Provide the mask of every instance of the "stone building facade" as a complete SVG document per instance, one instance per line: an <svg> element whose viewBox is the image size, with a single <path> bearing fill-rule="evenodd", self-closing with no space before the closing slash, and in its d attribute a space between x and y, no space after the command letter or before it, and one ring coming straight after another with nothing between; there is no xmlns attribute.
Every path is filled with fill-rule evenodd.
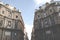
<svg viewBox="0 0 60 40"><path fill-rule="evenodd" d="M33 25L34 25L32 32L31 40L60 40L60 1L54 1L52 0L49 4L48 2L42 6L40 6L38 10L35 11L34 21Z"/></svg>
<svg viewBox="0 0 60 40"><path fill-rule="evenodd" d="M17 11L16 8L9 5L10 4L5 4L1 2L0 3L0 40L24 40L24 23L22 18L21 13L18 9Z"/></svg>
<svg viewBox="0 0 60 40"><path fill-rule="evenodd" d="M28 37L27 32L25 32L24 39L25 40L29 40Z"/></svg>

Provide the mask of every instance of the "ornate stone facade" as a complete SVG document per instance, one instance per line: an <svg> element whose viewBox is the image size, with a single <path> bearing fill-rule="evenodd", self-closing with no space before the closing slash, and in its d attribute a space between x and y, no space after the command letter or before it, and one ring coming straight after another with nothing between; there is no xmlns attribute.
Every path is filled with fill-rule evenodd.
<svg viewBox="0 0 60 40"><path fill-rule="evenodd" d="M36 10L34 18L34 24L33 22L34 26L33 28L34 32L33 30L32 33L31 40L60 40L60 1L53 1L49 3L47 3L44 5L40 7L39 6L39 10Z"/></svg>
<svg viewBox="0 0 60 40"><path fill-rule="evenodd" d="M24 24L21 14L22 13L18 11L20 10L16 10L16 8L9 5L10 4L5 4L1 2L0 3L0 40L24 40Z"/></svg>

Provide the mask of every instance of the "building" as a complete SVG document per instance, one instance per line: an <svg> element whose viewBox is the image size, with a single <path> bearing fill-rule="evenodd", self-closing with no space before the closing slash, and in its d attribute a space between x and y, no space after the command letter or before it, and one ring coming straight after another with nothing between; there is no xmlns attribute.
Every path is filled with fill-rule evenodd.
<svg viewBox="0 0 60 40"><path fill-rule="evenodd" d="M24 40L24 24L21 14L21 12L14 7L10 6L9 4L5 4L1 2L0 3L0 40Z"/></svg>
<svg viewBox="0 0 60 40"><path fill-rule="evenodd" d="M40 6L38 10L35 11L34 21L33 26L34 24L32 32L31 40L60 40L60 1L56 1L52 0L49 4L48 2L42 6Z"/></svg>
<svg viewBox="0 0 60 40"><path fill-rule="evenodd" d="M27 35L27 31L26 33L25 31L24 40L29 40Z"/></svg>
<svg viewBox="0 0 60 40"><path fill-rule="evenodd" d="M33 27L31 35L31 40L35 40L35 32L34 27Z"/></svg>

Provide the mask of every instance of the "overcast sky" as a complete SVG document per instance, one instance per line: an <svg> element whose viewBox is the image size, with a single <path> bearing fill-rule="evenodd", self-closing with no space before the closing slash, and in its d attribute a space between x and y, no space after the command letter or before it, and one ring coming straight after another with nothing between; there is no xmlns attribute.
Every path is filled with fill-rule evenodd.
<svg viewBox="0 0 60 40"><path fill-rule="evenodd" d="M50 2L50 0L0 0L3 2L9 4L14 7L15 7L20 10L25 24L26 29L25 30L27 31L29 39L31 39L31 32L33 25L34 15L35 9L36 9L41 5L42 5L47 2Z"/></svg>

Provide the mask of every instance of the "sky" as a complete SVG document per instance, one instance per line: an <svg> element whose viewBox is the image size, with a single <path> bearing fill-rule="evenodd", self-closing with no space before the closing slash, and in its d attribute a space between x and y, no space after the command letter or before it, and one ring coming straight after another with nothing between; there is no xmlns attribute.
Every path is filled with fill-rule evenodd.
<svg viewBox="0 0 60 40"><path fill-rule="evenodd" d="M6 4L10 4L11 6L15 7L21 11L21 14L23 18L25 26L26 29L25 29L28 34L29 39L31 39L31 34L33 25L34 15L35 9L36 9L40 6L46 3L46 2L50 2L50 0L1 0L2 2Z"/></svg>

